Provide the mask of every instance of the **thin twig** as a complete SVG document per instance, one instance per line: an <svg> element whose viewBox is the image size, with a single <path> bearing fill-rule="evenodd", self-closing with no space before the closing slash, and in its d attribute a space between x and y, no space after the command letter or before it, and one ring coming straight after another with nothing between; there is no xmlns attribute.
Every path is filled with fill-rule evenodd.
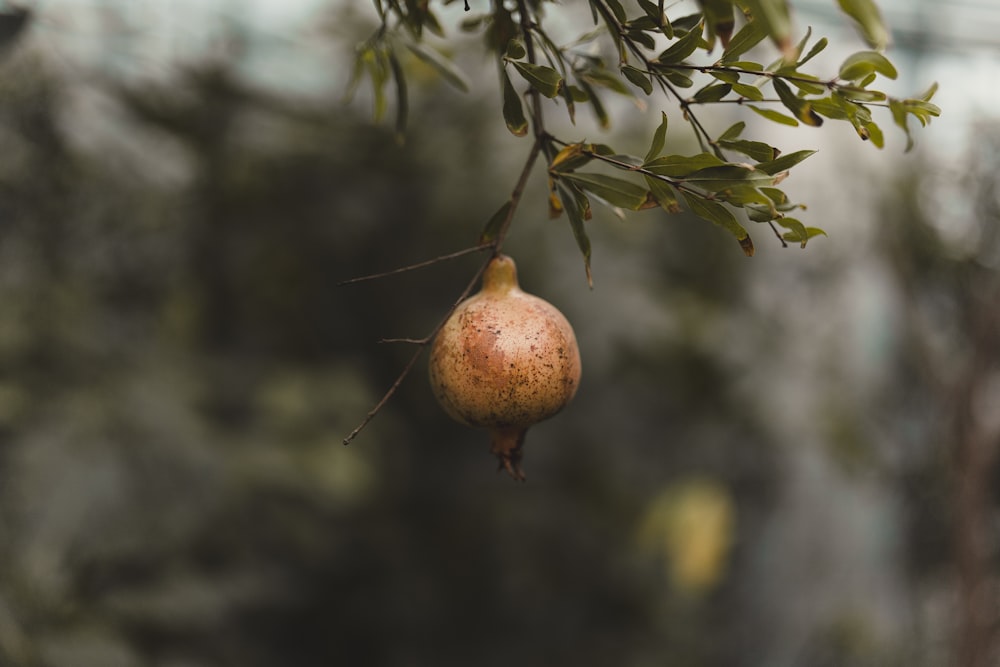
<svg viewBox="0 0 1000 667"><path fill-rule="evenodd" d="M419 342L418 347L396 379L379 401L368 413L362 421L343 441L343 445L348 445L372 420L395 393L412 370L424 349L443 327L459 304L468 297L491 260L488 260L482 264L473 277L439 322L427 336Z"/></svg>
<svg viewBox="0 0 1000 667"><path fill-rule="evenodd" d="M493 248L493 244L486 243L474 246L458 251L437 257L414 264L379 273L348 279L337 283L337 286L341 286L371 280L384 278L393 275L430 266L435 264L478 252Z"/></svg>
<svg viewBox="0 0 1000 667"><path fill-rule="evenodd" d="M398 343L421 345L425 345L429 342L429 338L421 338L417 339L413 338L384 338L377 341L381 344Z"/></svg>

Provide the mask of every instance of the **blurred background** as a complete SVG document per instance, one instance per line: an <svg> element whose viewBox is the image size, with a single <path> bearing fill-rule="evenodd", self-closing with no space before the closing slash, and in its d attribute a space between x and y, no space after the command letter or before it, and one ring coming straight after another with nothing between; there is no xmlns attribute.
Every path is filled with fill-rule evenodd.
<svg viewBox="0 0 1000 667"><path fill-rule="evenodd" d="M430 665L981 667L1000 664L1000 201L999 6L984 0L881 3L894 33L895 95L917 94L938 79L944 116L916 132L913 152L885 114L886 149L862 143L849 125L787 131L729 108L702 112L715 133L742 119L752 134L785 150L820 148L783 186L830 236L784 250L765 227L752 229L758 255L747 260L729 235L701 220L649 210L620 219L600 209L590 223L595 287L590 291L566 220L547 220L543 172L537 170L507 240L525 288L555 303L574 322L585 370L575 403L527 436L525 485L497 474L485 434L449 422L427 389L423 359L388 405L348 448L340 444L400 372L413 350L378 340L427 334L483 259L476 255L401 276L341 287L338 282L467 248L513 186L529 146L502 127L493 72L476 36L460 32L461 2L441 10L449 51L475 84L469 95L455 92L416 60L405 62L412 80L410 132L400 147L387 123L372 123L369 89L343 103L355 46L377 27L372 3L345 1L52 0L30 4L23 27L7 2L0 76L0 665L32 667ZM550 130L566 140L595 139L642 155L660 114L622 101L608 133L581 109L575 128L553 107ZM833 42L811 71L833 73L846 54L864 47L831 2L796 0L796 21ZM697 151L675 107L663 106L672 118L669 152ZM567 1L551 18L571 36L584 3Z"/></svg>

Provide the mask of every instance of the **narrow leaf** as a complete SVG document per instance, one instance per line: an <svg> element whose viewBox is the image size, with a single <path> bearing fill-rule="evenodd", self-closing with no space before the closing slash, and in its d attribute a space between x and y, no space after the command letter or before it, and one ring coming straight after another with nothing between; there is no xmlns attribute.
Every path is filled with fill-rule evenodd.
<svg viewBox="0 0 1000 667"><path fill-rule="evenodd" d="M702 28L700 23L695 27L690 30L667 49L659 54L657 61L663 64L678 64L695 52L701 40Z"/></svg>
<svg viewBox="0 0 1000 667"><path fill-rule="evenodd" d="M638 69L628 65L623 65L621 69L623 73L629 81L643 90L647 96L653 92L653 86L648 74Z"/></svg>
<svg viewBox="0 0 1000 667"><path fill-rule="evenodd" d="M659 156L662 151L665 144L665 139L668 126L668 118L665 112L661 112L661 122L654 133L651 145L644 159L644 164Z"/></svg>
<svg viewBox="0 0 1000 667"><path fill-rule="evenodd" d="M717 35L724 49L728 46L735 26L734 7L732 0L699 0L704 13L708 37L709 50L714 48L715 39Z"/></svg>
<svg viewBox="0 0 1000 667"><path fill-rule="evenodd" d="M721 226L734 235L738 241L745 255L749 257L754 255L754 247L747 231L736 219L732 212L722 204L685 192L682 192L683 196L690 210L699 217Z"/></svg>
<svg viewBox="0 0 1000 667"><path fill-rule="evenodd" d="M682 178L690 175L702 169L718 166L726 166L725 162L714 155L709 153L701 153L691 156L672 155L657 158L645 163L644 168L653 173L672 178Z"/></svg>
<svg viewBox="0 0 1000 667"><path fill-rule="evenodd" d="M874 51L861 51L848 57L841 66L839 73L841 79L852 81L863 79L876 71L890 79L896 79L898 74L896 69L888 59L883 55Z"/></svg>
<svg viewBox="0 0 1000 667"><path fill-rule="evenodd" d="M760 21L764 29L778 48L782 53L786 62L792 62L797 57L791 39L792 27L787 0L744 0L746 6L750 8L754 21Z"/></svg>
<svg viewBox="0 0 1000 667"><path fill-rule="evenodd" d="M827 38L823 37L812 47L805 57L799 60L796 67L800 67L812 59L826 48L828 44Z"/></svg>
<svg viewBox="0 0 1000 667"><path fill-rule="evenodd" d="M763 142L746 140L724 140L720 139L718 142L719 146L725 149L737 151L759 162L769 162L775 159L779 152L777 149Z"/></svg>
<svg viewBox="0 0 1000 667"><path fill-rule="evenodd" d="M503 89L503 103L502 112L506 125L510 132L516 136L525 136L528 131L528 124L520 97L514 88L505 68L501 67L501 81Z"/></svg>
<svg viewBox="0 0 1000 667"><path fill-rule="evenodd" d="M729 141L737 139L745 128L747 124L741 120L730 127L718 137L718 141Z"/></svg>
<svg viewBox="0 0 1000 667"><path fill-rule="evenodd" d="M675 193L673 189L668 183L647 174L643 174L644 178L653 196L661 207L667 212L672 214L680 212L680 207Z"/></svg>
<svg viewBox="0 0 1000 667"><path fill-rule="evenodd" d="M390 51L387 54L396 88L397 102L397 109L395 129L395 139L397 143L402 144L405 139L408 114L409 107L406 80L401 66L394 52Z"/></svg>
<svg viewBox="0 0 1000 667"><path fill-rule="evenodd" d="M482 244L491 242L495 240L503 224L506 220L512 205L512 201L508 199L490 219L485 226L482 231L479 238L479 243Z"/></svg>
<svg viewBox="0 0 1000 667"><path fill-rule="evenodd" d="M758 114L767 119L780 124L792 126L796 126L799 124L797 120L774 110L761 108L753 105L745 105Z"/></svg>
<svg viewBox="0 0 1000 667"><path fill-rule="evenodd" d="M526 80L539 92L543 95L549 98L554 98L558 93L560 88L563 84L563 80L558 71L549 67L532 63L516 61L510 61L511 63Z"/></svg>
<svg viewBox="0 0 1000 667"><path fill-rule="evenodd" d="M581 198L588 208L590 206L582 192L575 192L571 189L560 184L559 189L574 237L583 257L588 285L592 288L593 284L590 266L591 256L591 244L585 229L584 220L585 216L581 206Z"/></svg>
<svg viewBox="0 0 1000 667"><path fill-rule="evenodd" d="M574 172L560 174L560 178L574 183L579 187L594 194L612 205L631 210L639 210L646 199L646 189L632 182L598 173L588 173Z"/></svg>
<svg viewBox="0 0 1000 667"><path fill-rule="evenodd" d="M418 43L406 43L407 48L423 62L431 66L447 82L463 92L468 92L469 88L468 83L463 73L455 67L454 63L447 59L435 50Z"/></svg>
<svg viewBox="0 0 1000 667"><path fill-rule="evenodd" d="M854 20L870 46L877 49L883 49L889 44L889 32L886 27L878 7L873 0L838 0L839 5L843 11Z"/></svg>
<svg viewBox="0 0 1000 667"><path fill-rule="evenodd" d="M732 38L729 44L725 49L722 56L722 62L730 63L755 46L767 36L767 31L762 22L754 20L746 23Z"/></svg>
<svg viewBox="0 0 1000 667"><path fill-rule="evenodd" d="M812 155L817 151L814 150L800 150L777 158L773 160L756 165L756 169L772 175L785 171L798 164Z"/></svg>
<svg viewBox="0 0 1000 667"><path fill-rule="evenodd" d="M723 83L718 84L712 84L705 87L696 92L692 100L697 103L707 103L718 102L731 92L732 88L732 84Z"/></svg>
<svg viewBox="0 0 1000 667"><path fill-rule="evenodd" d="M800 121L808 125L816 127L822 125L823 121L821 117L813 111L809 102L796 96L791 90L786 83L779 79L773 79L772 84L781 101L795 116Z"/></svg>
<svg viewBox="0 0 1000 667"><path fill-rule="evenodd" d="M759 88L747 84L737 83L733 85L733 91L745 98L755 101L761 101L765 98L762 92Z"/></svg>

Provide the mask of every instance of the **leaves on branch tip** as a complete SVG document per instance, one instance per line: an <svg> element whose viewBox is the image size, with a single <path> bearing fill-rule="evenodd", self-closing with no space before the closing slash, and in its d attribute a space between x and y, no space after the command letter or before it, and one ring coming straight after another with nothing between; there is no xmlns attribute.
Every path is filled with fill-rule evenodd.
<svg viewBox="0 0 1000 667"><path fill-rule="evenodd" d="M690 30L664 51L660 53L655 62L665 65L672 65L680 63L695 52L702 40L702 24L698 22L698 25Z"/></svg>
<svg viewBox="0 0 1000 667"><path fill-rule="evenodd" d="M870 46L880 50L885 48L889 42L889 33L882 18L880 11L873 0L837 0L841 10L853 19Z"/></svg>
<svg viewBox="0 0 1000 667"><path fill-rule="evenodd" d="M591 244L585 228L584 221L589 218L590 204L584 193L570 183L559 183L557 187L562 199L563 206L567 214L574 237L583 257L586 276L589 287L593 288L593 283L590 264L591 260Z"/></svg>
<svg viewBox="0 0 1000 667"><path fill-rule="evenodd" d="M665 139L668 126L668 118L665 112L661 112L661 121L655 132L649 149L645 157L644 162L646 163L659 156L663 149L665 144Z"/></svg>
<svg viewBox="0 0 1000 667"><path fill-rule="evenodd" d="M641 186L630 181L602 174L595 173L568 172L559 174L559 179L571 182L581 189L589 192L612 205L630 210L639 210L643 208L647 200L647 190Z"/></svg>
<svg viewBox="0 0 1000 667"><path fill-rule="evenodd" d="M508 216L513 203L511 200L507 200L490 219L484 227L479 238L479 243L483 244L495 241Z"/></svg>
<svg viewBox="0 0 1000 667"><path fill-rule="evenodd" d="M841 66L838 74L839 78L848 81L859 81L877 72L890 79L896 79L898 74L896 69L884 55L874 51L861 51L848 57Z"/></svg>
<svg viewBox="0 0 1000 667"><path fill-rule="evenodd" d="M731 233L738 241L744 254L748 257L753 256L755 249L747 231L736 219L735 215L724 205L687 192L682 192L684 199L691 212L701 218L721 226Z"/></svg>
<svg viewBox="0 0 1000 667"><path fill-rule="evenodd" d="M514 88L505 68L501 67L500 72L503 99L502 112L508 130L516 136L525 136L528 131L528 124L520 96Z"/></svg>
<svg viewBox="0 0 1000 667"><path fill-rule="evenodd" d="M551 67L513 60L509 61L527 82L537 91L548 98L556 97L564 83L562 78L558 71Z"/></svg>
<svg viewBox="0 0 1000 667"><path fill-rule="evenodd" d="M622 65L621 71L631 83L642 89L646 95L651 95L653 91L653 87L652 82L648 74L638 69L628 65Z"/></svg>
<svg viewBox="0 0 1000 667"><path fill-rule="evenodd" d="M791 242L795 242L799 243L801 248L805 248L809 239L819 235L826 236L826 232L820 228L812 227L807 227L797 219L787 217L783 217L775 220L778 225L790 230L782 235L783 240Z"/></svg>

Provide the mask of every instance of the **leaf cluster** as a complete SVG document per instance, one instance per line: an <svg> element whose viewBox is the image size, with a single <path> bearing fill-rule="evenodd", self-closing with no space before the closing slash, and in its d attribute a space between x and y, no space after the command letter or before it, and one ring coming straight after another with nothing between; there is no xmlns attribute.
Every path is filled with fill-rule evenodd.
<svg viewBox="0 0 1000 667"><path fill-rule="evenodd" d="M671 17L663 0L587 0L595 29L570 43L557 45L544 26L544 0L517 0L513 2L492 2L488 11L470 16L462 24L463 30L480 33L498 65L502 118L514 136L533 134L548 162L549 208L552 217L566 213L589 272L590 244L583 224L591 215L591 199L621 210L661 209L677 213L682 202L695 215L729 230L749 257L755 250L746 223L767 223L784 246L791 241L804 247L809 239L824 232L789 215L805 207L792 202L778 186L794 167L814 152L801 150L786 154L769 144L744 135L746 122L739 122L721 132L713 132L698 118L700 106L731 103L767 120L784 125L821 127L827 120L850 123L860 139L884 148L884 134L873 113L882 109L905 134L909 151L913 144L909 117L924 125L941 112L931 101L937 85L912 98L896 99L879 89L879 82L897 77L897 70L884 53L890 35L873 0L837 0L838 7L855 23L868 47L849 56L834 74L809 72L806 66L829 45L825 38L813 41L811 28L796 42L787 0L700 0L697 13ZM701 151L692 155L663 154L667 135L667 113L663 112L645 157L620 154L608 145L558 139L545 130L542 102L547 99L563 106L574 124L578 105L587 104L603 129L613 121L604 98L607 94L672 101L697 139ZM353 85L367 72L374 86L376 117L385 112L384 88L394 80L398 97L397 131L405 127L405 83L392 34L406 34L405 48L434 67L445 80L463 90L467 85L459 70L439 53L418 44L423 32L442 32L428 0L374 0L383 24L375 36L359 48ZM778 52L770 63L751 56L768 40ZM481 239L500 243L494 219L486 227ZM610 49L596 55L591 44L602 39ZM712 55L718 44L722 54Z"/></svg>

